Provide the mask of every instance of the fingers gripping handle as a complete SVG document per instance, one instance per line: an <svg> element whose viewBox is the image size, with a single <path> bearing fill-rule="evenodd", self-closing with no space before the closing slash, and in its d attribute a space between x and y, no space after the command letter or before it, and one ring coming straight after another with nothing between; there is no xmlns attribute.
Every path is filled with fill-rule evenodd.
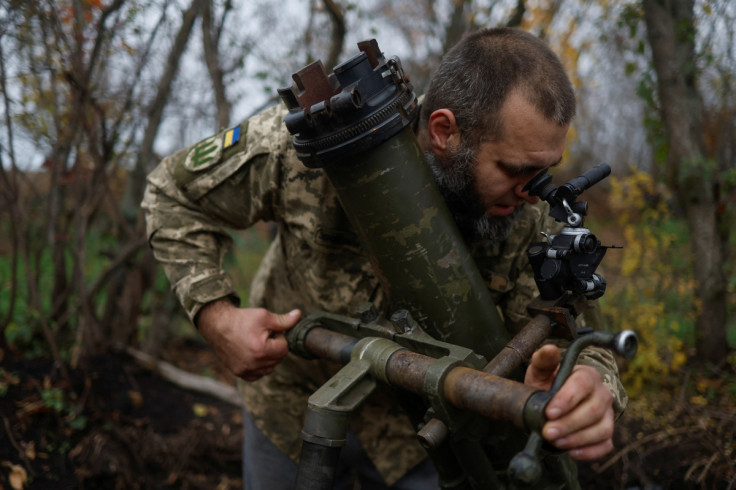
<svg viewBox="0 0 736 490"><path fill-rule="evenodd" d="M553 395L560 389L571 373L582 350L589 346L596 346L606 348L611 350L618 355L627 359L630 359L634 357L638 348L638 339L634 331L626 330L616 334L609 332L591 332L580 337L571 344L565 354L564 358L561 363L560 368L550 390Z"/></svg>
<svg viewBox="0 0 736 490"><path fill-rule="evenodd" d="M636 334L629 329L616 334L605 332L593 332L580 337L571 344L566 352L557 375L548 393L540 393L540 397L532 397L525 408L525 418L533 428L524 450L515 455L512 459L509 466L509 472L513 480L528 485L533 484L541 477L542 469L539 456L544 440L541 435L541 428L546 420L544 410L549 402L559 390L570 375L582 350L593 345L610 349L618 355L630 360L635 356L638 346L638 340Z"/></svg>

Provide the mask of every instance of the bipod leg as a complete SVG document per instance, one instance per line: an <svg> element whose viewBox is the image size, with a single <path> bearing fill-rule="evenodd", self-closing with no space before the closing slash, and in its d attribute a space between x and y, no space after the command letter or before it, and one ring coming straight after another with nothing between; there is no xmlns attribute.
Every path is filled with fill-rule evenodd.
<svg viewBox="0 0 736 490"><path fill-rule="evenodd" d="M372 393L377 384L376 377L380 379L385 378L385 364L390 355L401 347L389 340L373 337L368 337L358 342L351 354L351 360L326 383L310 396L305 422L302 432L303 445L295 488L299 490L332 490L340 449L346 444L348 417Z"/></svg>

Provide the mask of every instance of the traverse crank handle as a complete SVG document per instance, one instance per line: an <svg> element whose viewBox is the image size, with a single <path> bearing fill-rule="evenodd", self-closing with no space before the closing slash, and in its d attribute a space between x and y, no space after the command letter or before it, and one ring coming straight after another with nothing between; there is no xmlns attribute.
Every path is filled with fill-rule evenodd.
<svg viewBox="0 0 736 490"><path fill-rule="evenodd" d="M597 346L609 349L620 356L630 360L635 356L638 346L638 340L635 332L627 329L617 334L597 331L586 334L573 341L567 350L561 363L557 376L548 392L539 392L531 397L524 410L524 418L527 425L532 431L524 449L513 457L509 466L509 473L515 481L529 485L533 484L541 477L542 468L539 459L539 454L544 441L541 434L541 429L546 421L544 410L549 402L559 390L570 375L582 350L589 346Z"/></svg>

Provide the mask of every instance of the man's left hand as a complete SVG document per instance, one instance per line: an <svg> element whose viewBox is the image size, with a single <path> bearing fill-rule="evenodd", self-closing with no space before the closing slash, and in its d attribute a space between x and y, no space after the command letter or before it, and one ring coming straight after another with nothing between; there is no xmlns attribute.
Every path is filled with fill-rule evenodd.
<svg viewBox="0 0 736 490"><path fill-rule="evenodd" d="M612 405L613 397L602 383L600 375L592 366L576 365L569 377L547 406L545 412L547 419L542 432L543 437L559 449L567 450L574 459L586 461L600 458L613 450L614 414ZM544 390L549 390L559 367L561 355L559 349L552 345L545 345L534 353L525 377L525 384L537 387Z"/></svg>

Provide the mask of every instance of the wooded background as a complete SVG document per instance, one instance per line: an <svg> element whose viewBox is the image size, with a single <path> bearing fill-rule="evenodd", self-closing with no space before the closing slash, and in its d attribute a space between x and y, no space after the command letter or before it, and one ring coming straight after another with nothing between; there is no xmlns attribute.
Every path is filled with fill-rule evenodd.
<svg viewBox="0 0 736 490"><path fill-rule="evenodd" d="M634 328L643 342L639 356L625 367L624 378L632 396L662 386L666 378L687 372L687 400L697 405L724 404L732 422L736 387L736 235L733 226L736 210L736 4L730 0L286 0L277 3L267 0L83 0L41 1L2 0L0 10L0 81L2 116L0 137L0 359L52 359L66 405L57 406L70 424L81 411L70 372L115 346L128 346L157 357L177 336L193 335L147 246L140 206L146 174L166 155L277 102L276 88L291 85L291 74L317 58L330 68L355 53L357 41L374 37L387 56L399 55L419 94L444 52L467 32L484 26L513 25L540 35L561 56L578 93L579 111L571 132L561 174L572 177L604 160L614 168L614 176L591 191L591 230L625 249L610 252L602 265L610 286L602 304L611 329ZM235 235L242 249L231 258L246 296L247 279L266 243L259 235ZM733 462L727 454L736 453L731 431L726 448L719 446L705 473ZM0 399L19 383L13 372L0 368ZM736 474L726 472L732 487Z"/></svg>

